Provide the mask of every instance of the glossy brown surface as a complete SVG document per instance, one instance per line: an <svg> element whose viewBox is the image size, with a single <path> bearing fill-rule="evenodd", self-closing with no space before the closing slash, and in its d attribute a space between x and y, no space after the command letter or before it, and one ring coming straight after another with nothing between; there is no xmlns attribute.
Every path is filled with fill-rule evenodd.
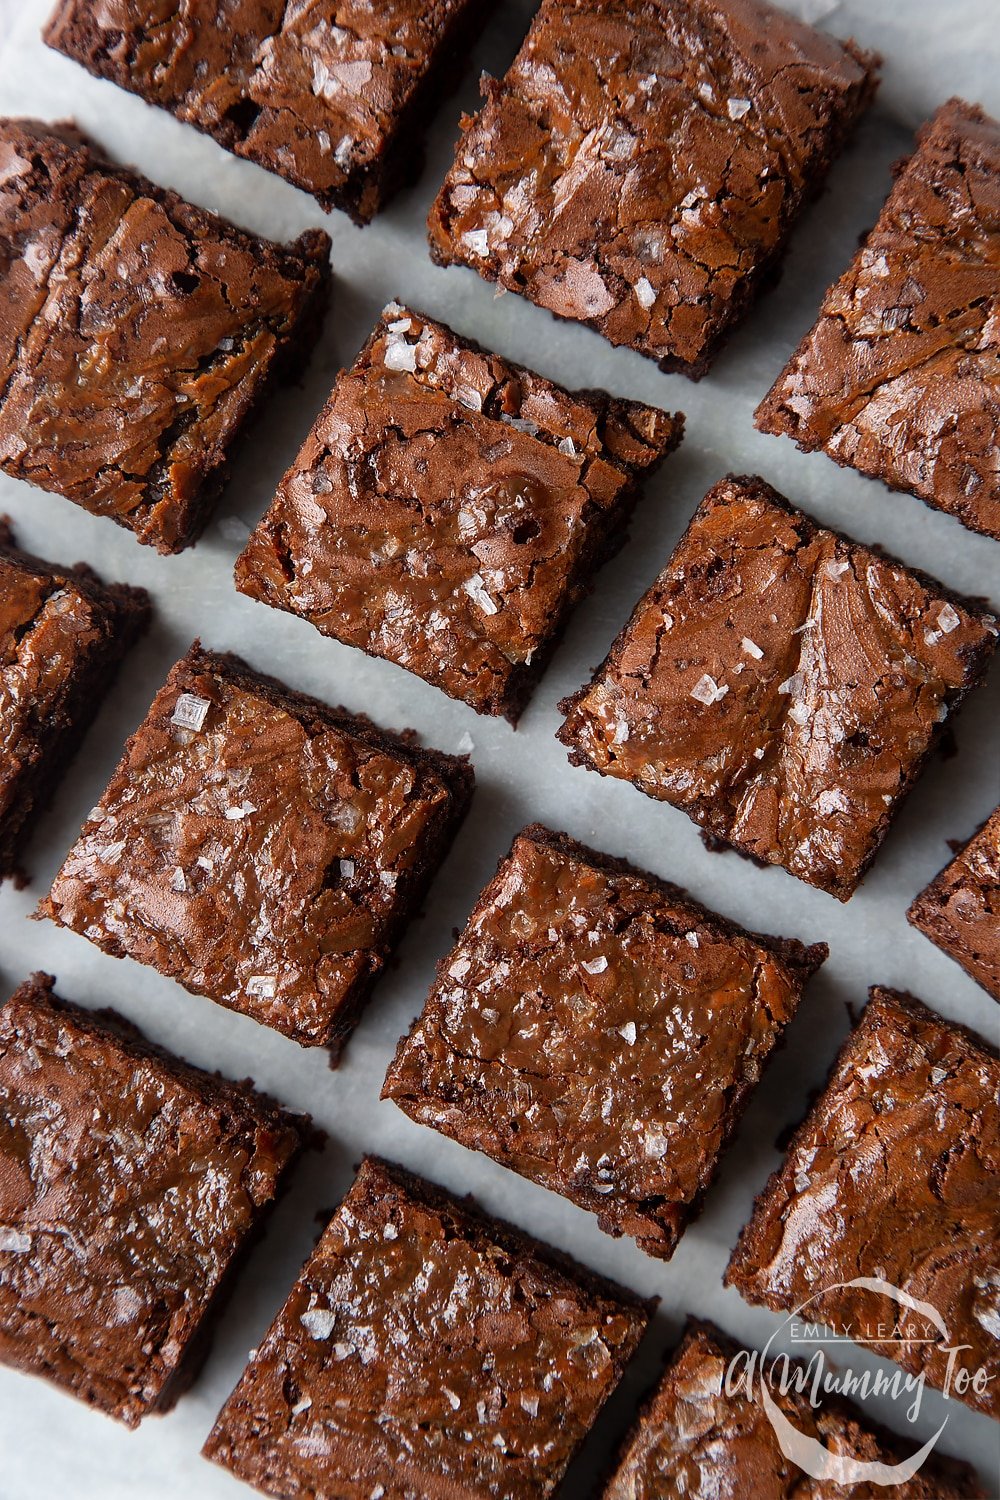
<svg viewBox="0 0 1000 1500"><path fill-rule="evenodd" d="M640 1414L600 1500L883 1500L888 1493L896 1500L986 1500L972 1472L966 1465L930 1456L912 1478L894 1480L890 1487L865 1480L849 1483L814 1479L783 1453L759 1396L760 1378L726 1380L741 1347L707 1323L691 1323L662 1380ZM869 1424L855 1405L836 1399L817 1409L792 1387L783 1395L778 1382L769 1382L770 1397L798 1434L821 1444L839 1460L898 1465L913 1447L913 1443ZM734 1368L745 1373L745 1361Z"/></svg>
<svg viewBox="0 0 1000 1500"><path fill-rule="evenodd" d="M995 1417L1000 1416L1000 1133L1000 1059L978 1035L945 1021L911 997L875 987L861 1021L844 1046L821 1097L794 1136L783 1166L772 1175L732 1256L725 1278L750 1302L793 1311L809 1299L808 1317L857 1339L940 1388L950 1365L947 1349L962 1345L955 1366L972 1376L981 1369L989 1382L983 1390L951 1383L951 1395ZM926 1317L868 1287L838 1285L859 1278L876 1278L936 1310L949 1332L946 1344Z"/></svg>
<svg viewBox="0 0 1000 1500"><path fill-rule="evenodd" d="M326 1500L535 1500L551 1495L647 1326L649 1308L639 1300L399 1168L368 1157L207 1440L204 1453L268 1495Z"/></svg>
<svg viewBox="0 0 1000 1500"><path fill-rule="evenodd" d="M272 376L301 363L317 335L329 278L329 239L314 229L286 248L249 234L104 159L70 128L0 120L0 224L8 251L0 268L0 463L7 473L70 498L91 512L110 517L162 552L177 552L197 538L225 476L229 448Z"/></svg>
<svg viewBox="0 0 1000 1500"><path fill-rule="evenodd" d="M437 983L388 1072L383 1092L410 1115L593 1211L606 1232L633 1235L647 1253L667 1258L713 1177L722 1151L770 1054L796 1009L804 982L826 957L826 947L758 938L703 909L683 892L535 824L524 831L479 899L463 935L440 967Z"/></svg>
<svg viewBox="0 0 1000 1500"><path fill-rule="evenodd" d="M905 165L876 225L844 276L829 290L817 321L755 414L762 431L787 434L806 450L822 448L836 461L906 491L955 516L972 529L1000 539L1000 335L996 291L1000 274L1000 123L958 100L952 100L920 131L916 152Z"/></svg>
<svg viewBox="0 0 1000 1500"><path fill-rule="evenodd" d="M572 607L589 588L596 568L621 544L640 476L649 474L681 438L683 419L650 407L597 394L576 394L462 340L444 326L391 303L351 370L340 375L330 400L235 567L237 586L250 596L305 617L323 633L399 664L481 711L516 718L551 652Z"/></svg>
<svg viewBox="0 0 1000 1500"><path fill-rule="evenodd" d="M819 188L834 153L875 90L875 60L759 0L544 0L523 47L502 82L486 78L484 109L464 123L455 161L429 217L431 252L442 263L460 262L561 316L590 324L611 341L698 377L777 260L804 200Z"/></svg>
<svg viewBox="0 0 1000 1500"><path fill-rule="evenodd" d="M591 684L563 703L566 720L559 734L574 762L635 783L645 793L680 807L712 834L762 862L782 865L795 876L846 900L857 886L950 714L981 676L996 642L996 623L981 605L950 594L942 585L812 522L758 478L729 477L708 493L659 578L638 605Z"/></svg>
<svg viewBox="0 0 1000 1500"><path fill-rule="evenodd" d="M421 128L459 64L490 6L483 0L316 0L292 5L280 0L112 0L60 0L44 34L46 42L90 69L215 137L224 147L278 174L315 196L324 208L343 207L360 222L367 222L402 177L413 177L419 165Z"/></svg>
<svg viewBox="0 0 1000 1500"><path fill-rule="evenodd" d="M148 598L144 590L103 584L86 566L64 569L18 551L8 524L0 517L0 879L15 872L18 856L31 826L85 732L124 654L148 621Z"/></svg>
<svg viewBox="0 0 1000 1500"><path fill-rule="evenodd" d="M908 920L955 960L995 999L1000 1001L1000 811L999 807L939 874L913 902L907 914Z"/></svg>
<svg viewBox="0 0 1000 1500"><path fill-rule="evenodd" d="M197 643L171 673L53 884L41 911L117 956L127 954L211 998L309 1045L337 1046L352 1030L369 987L444 856L472 792L472 772L466 761L423 750L374 728L369 721L296 694L235 658L203 651Z"/></svg>
<svg viewBox="0 0 1000 1500"><path fill-rule="evenodd" d="M110 1012L89 1013L54 998L50 977L36 974L0 1010L0 1359L20 1369L42 1375L132 1427L147 1413L168 1408L192 1375L206 1329L205 1320L300 1146L306 1121L292 1119L247 1085L232 1084L189 1066L147 1044L138 1032Z"/></svg>

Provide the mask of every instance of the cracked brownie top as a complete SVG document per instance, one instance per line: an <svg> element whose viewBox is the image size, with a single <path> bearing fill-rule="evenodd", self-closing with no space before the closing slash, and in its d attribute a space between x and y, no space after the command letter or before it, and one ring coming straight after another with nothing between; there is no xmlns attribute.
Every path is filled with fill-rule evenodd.
<svg viewBox="0 0 1000 1500"><path fill-rule="evenodd" d="M489 7L483 0L295 0L168 0L101 0L61 0L45 31L45 41L91 70L212 135L226 148L278 174L315 196L324 208L344 207L361 223L370 219L398 178L401 168L415 156L423 116L433 105Z"/></svg>
<svg viewBox="0 0 1000 1500"><path fill-rule="evenodd" d="M803 449L823 449L838 462L914 495L953 515L972 529L1000 539L1000 148L1000 125L978 109L951 99L920 132L916 152L903 167L875 227L843 277L829 290L818 319L756 412L760 430L789 436Z"/></svg>
<svg viewBox="0 0 1000 1500"><path fill-rule="evenodd" d="M486 79L486 103L478 115L464 121L455 161L429 217L432 252L442 262L462 262L563 317L588 322L614 343L631 347L669 367L699 377L779 253L804 198L816 191L844 135L874 93L876 60L757 0L545 0L520 52L501 83Z"/></svg>
<svg viewBox="0 0 1000 1500"><path fill-rule="evenodd" d="M784 1452L773 1422L760 1397L761 1375L747 1376L746 1350L708 1323L692 1320L659 1385L641 1411L600 1500L783 1500L884 1500L888 1488L877 1479L811 1479ZM841 1398L827 1399L817 1408L809 1393L810 1374L802 1363L791 1361L790 1371L801 1372L802 1388L787 1384L781 1359L767 1383L770 1401L802 1437L818 1443L840 1460L874 1466L902 1464L906 1445L885 1429L871 1426L860 1408ZM892 1500L986 1500L970 1466L934 1454L911 1477L892 1476Z"/></svg>
<svg viewBox="0 0 1000 1500"><path fill-rule="evenodd" d="M916 897L907 914L909 921L960 964L995 999L1000 1001L1000 811L999 807L931 883Z"/></svg>
<svg viewBox="0 0 1000 1500"><path fill-rule="evenodd" d="M393 1165L368 1157L207 1439L204 1453L266 1493L277 1495L391 1495L433 1500L540 1500L551 1495L638 1344L650 1309L630 1293L533 1243L529 1238Z"/></svg>
<svg viewBox="0 0 1000 1500"><path fill-rule="evenodd" d="M361 1000L445 851L471 793L471 770L463 760L420 750L364 720L292 692L233 658L204 651L196 644L171 673L57 876L41 911L117 956L128 954L198 992L310 1045L336 1043L353 1027Z"/></svg>
<svg viewBox="0 0 1000 1500"><path fill-rule="evenodd" d="M634 1236L646 1252L667 1259L709 1183L753 1086L797 1007L805 981L826 956L826 948L757 937L706 911L680 890L534 824L522 833L479 900L461 939L443 963L428 1001L389 1069L383 1092L409 1114L594 1211L606 1232Z"/></svg>
<svg viewBox="0 0 1000 1500"><path fill-rule="evenodd" d="M797 877L847 900L877 851L901 797L909 790L949 714L982 674L996 642L996 621L979 605L951 594L934 581L814 523L759 479L728 477L706 496L663 573L638 605L592 682L561 705L567 717L558 735L571 750L571 761L635 783L642 791L682 808L708 831L760 861L782 865Z"/></svg>
<svg viewBox="0 0 1000 1500"><path fill-rule="evenodd" d="M1000 1059L977 1034L947 1022L912 997L876 986L859 1025L846 1041L822 1095L794 1136L783 1166L772 1175L731 1258L725 1279L749 1301L778 1309L796 1309L809 1300L801 1315L858 1339L941 1388L949 1371L948 1349L962 1346L956 1364L970 1374L983 1369L989 1379L964 1388L953 1379L950 1392L994 1417L1000 1415ZM858 1278L878 1279L921 1305L905 1304L868 1285L842 1285ZM928 1303L946 1327L946 1333L922 1310Z"/></svg>
<svg viewBox="0 0 1000 1500"><path fill-rule="evenodd" d="M683 420L651 407L598 394L576 394L456 337L448 328L391 303L353 367L340 375L329 402L236 565L237 587L251 596L309 619L323 633L399 664L479 710L516 719L574 603L587 590L592 573L621 542L639 476L649 473L680 440Z"/></svg>
<svg viewBox="0 0 1000 1500"><path fill-rule="evenodd" d="M276 366L312 345L329 274L329 239L313 230L286 248L246 233L96 155L71 128L8 120L0 123L0 466L12 475L66 496L94 513L110 516L162 552L177 552L196 538L223 478L229 446Z"/></svg>
<svg viewBox="0 0 1000 1500"><path fill-rule="evenodd" d="M252 1088L203 1073L145 1042L140 1033L110 1012L89 1013L56 998L51 977L37 973L0 1008L0 1361L47 1377L132 1427L148 1412L169 1407L192 1372L207 1314L266 1206L275 1198L282 1173L299 1149L309 1120L287 1116Z"/></svg>

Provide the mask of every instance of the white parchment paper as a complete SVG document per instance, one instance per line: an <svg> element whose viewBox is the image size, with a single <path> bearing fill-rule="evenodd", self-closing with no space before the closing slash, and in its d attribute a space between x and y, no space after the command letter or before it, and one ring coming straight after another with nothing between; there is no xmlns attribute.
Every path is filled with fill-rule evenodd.
<svg viewBox="0 0 1000 1500"><path fill-rule="evenodd" d="M131 658L30 848L31 889L0 888L0 986L5 993L36 967L56 973L63 995L91 1006L112 1004L182 1056L235 1077L249 1076L330 1131L327 1150L305 1161L225 1313L203 1376L174 1412L131 1434L40 1382L0 1369L0 1500L71 1496L76 1500L217 1500L248 1492L198 1456L203 1438L313 1242L315 1212L336 1202L364 1150L380 1151L461 1191L662 1304L654 1328L564 1493L581 1496L689 1312L712 1317L735 1336L760 1345L780 1322L720 1285L728 1253L777 1157L775 1135L804 1109L872 981L911 989L941 1012L996 1036L1000 1009L904 919L906 904L948 858L946 839L966 836L1000 799L997 741L1000 673L970 702L957 724L957 755L935 761L897 822L863 888L846 907L777 870L759 871L734 855L709 854L684 814L569 764L555 739L557 698L582 683L663 561L704 491L727 470L759 472L817 518L884 547L962 591L1000 598L1000 544L964 531L955 521L754 430L750 414L883 201L891 162L908 149L911 128L954 92L1000 112L1000 17L995 0L798 0L799 10L885 54L882 100L795 237L781 284L757 308L708 378L697 386L488 287L467 270L432 267L422 231L427 208L450 160L460 108L475 108L479 70L504 71L533 10L528 0L503 3L478 47L459 95L442 104L420 183L363 232L337 214L326 220L311 198L44 48L38 35L48 0L0 0L0 111L76 120L113 153L198 202L278 239L325 221L333 234L336 290L324 337L303 386L279 395L243 446L215 521L194 551L165 559L68 502L0 476L0 510L11 514L21 544L60 561L88 560L109 577L147 586L155 599L155 627ZM518 827L536 817L687 886L707 904L748 925L831 944L832 954L756 1095L703 1214L666 1266L600 1233L590 1216L409 1120L377 1095L396 1041L422 1003L438 960ZM400 670L322 638L307 625L236 595L231 564L331 387L337 368L350 362L383 304L393 295L565 383L593 385L688 413L688 438L645 493L624 552L601 573L515 735L505 723L487 721ZM412 726L442 749L472 748L480 786L465 830L335 1074L324 1059L131 963L105 957L80 937L27 919L167 671L197 632L211 647L236 650L298 688L369 713L385 726ZM910 1434L916 1448L948 1417L940 1448L976 1461L991 1494L1000 1494L996 1426L929 1391ZM901 1425L901 1413L874 1401L869 1411ZM853 1369L880 1364L858 1351Z"/></svg>

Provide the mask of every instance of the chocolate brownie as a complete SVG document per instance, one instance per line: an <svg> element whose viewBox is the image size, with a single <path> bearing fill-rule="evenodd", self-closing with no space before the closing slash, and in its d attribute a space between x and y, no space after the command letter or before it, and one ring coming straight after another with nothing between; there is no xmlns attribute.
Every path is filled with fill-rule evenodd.
<svg viewBox="0 0 1000 1500"><path fill-rule="evenodd" d="M782 1167L772 1175L739 1239L724 1278L750 1302L792 1311L863 1342L913 1373L995 1417L1000 1416L1000 1146L997 1127L1000 1057L979 1035L944 1020L910 996L875 986L860 1022L844 1045L822 1094L794 1136ZM870 1285L873 1279L890 1284L892 1297Z"/></svg>
<svg viewBox="0 0 1000 1500"><path fill-rule="evenodd" d="M650 1305L396 1166L368 1157L206 1441L205 1454L266 1494L277 1496L381 1496L388 1500L536 1500L551 1495L638 1343L651 1311Z"/></svg>
<svg viewBox="0 0 1000 1500"><path fill-rule="evenodd" d="M595 569L622 544L638 485L680 441L684 419L641 404L593 394L573 394L456 336L450 329L391 303L350 371L342 372L330 399L235 568L240 591L310 620L321 632L401 665L483 713L502 714L515 721L549 658L574 604L588 591Z"/></svg>
<svg viewBox="0 0 1000 1500"><path fill-rule="evenodd" d="M210 1320L304 1139L309 1120L289 1116L250 1086L211 1076L150 1045L136 1029L110 1011L90 1013L55 997L52 977L36 973L0 1010L0 1361L44 1377L133 1428L146 1414L168 1410L191 1381L205 1352Z"/></svg>
<svg viewBox="0 0 1000 1500"><path fill-rule="evenodd" d="M593 1211L605 1232L632 1235L650 1255L669 1259L687 1222L695 1215L757 1079L798 1005L804 983L827 956L826 946L757 937L706 910L678 888L534 824L522 832L479 900L458 943L439 968L437 984L388 1071L383 1092L410 1115Z"/></svg>
<svg viewBox="0 0 1000 1500"><path fill-rule="evenodd" d="M394 190L415 178L421 165L424 127L444 92L454 81L491 6L484 0L343 0L290 5L286 0L201 0L197 6L137 0L61 0L43 34L46 42L87 68L214 137L223 147L279 175L313 195L324 209L343 208L361 225L369 221Z"/></svg>
<svg viewBox="0 0 1000 1500"><path fill-rule="evenodd" d="M777 266L804 202L818 191L844 139L874 94L878 60L756 0L544 0L522 48L502 82L484 79L485 106L477 116L463 119L456 159L428 219L432 256L442 264L460 262L561 317L586 323L610 339L697 379L704 374L725 338Z"/></svg>
<svg viewBox="0 0 1000 1500"><path fill-rule="evenodd" d="M764 1500L882 1500L888 1492L897 1500L987 1500L970 1465L932 1454L911 1477L902 1468L912 1447L880 1425L873 1425L856 1405L841 1398L826 1399L819 1408L790 1380L799 1374L809 1390L810 1379L800 1361L768 1365L767 1392L777 1411L811 1449L815 1443L826 1450L826 1458L813 1448L813 1457L827 1469L826 1478L808 1476L786 1452L762 1402L760 1356L739 1346L709 1323L692 1320L661 1381L641 1411L621 1451L614 1473L602 1492L601 1500ZM748 1352L757 1362L748 1374Z"/></svg>
<svg viewBox="0 0 1000 1500"><path fill-rule="evenodd" d="M907 913L908 920L955 960L995 999L1000 1001L1000 808L997 808L940 873L914 900Z"/></svg>
<svg viewBox="0 0 1000 1500"><path fill-rule="evenodd" d="M466 809L474 780L468 761L416 747L411 738L381 733L369 720L326 706L250 669L239 657L206 652L197 642L169 675L40 907L40 913L83 934L113 956L128 955L204 995L308 1045L338 1046L353 1029L373 981L408 920L414 915Z"/></svg>
<svg viewBox="0 0 1000 1500"><path fill-rule="evenodd" d="M971 529L1000 539L1000 328L995 312L1000 263L1000 124L978 109L951 99L920 132L915 153L903 166L877 223L845 274L828 292L817 320L756 412L756 424L764 432L788 435L804 450L822 449L833 459L953 515Z"/></svg>
<svg viewBox="0 0 1000 1500"><path fill-rule="evenodd" d="M635 783L643 792L682 808L713 837L847 901L862 878L947 720L983 673L996 642L997 624L979 603L952 594L939 583L809 520L759 478L729 476L706 495L663 572L640 602L590 684L561 704L567 718L559 733L574 763Z"/></svg>
<svg viewBox="0 0 1000 1500"><path fill-rule="evenodd" d="M18 859L33 825L83 737L125 654L149 621L149 601L145 590L105 584L83 563L67 569L18 551L8 522L0 516L0 880L18 872Z"/></svg>
<svg viewBox="0 0 1000 1500"><path fill-rule="evenodd" d="M0 119L0 466L9 474L65 496L93 513L108 516L163 553L177 552L197 539L224 480L230 449L272 375L295 373L317 336L329 281L329 238L315 229L284 247L242 231L106 159L71 127Z"/></svg>

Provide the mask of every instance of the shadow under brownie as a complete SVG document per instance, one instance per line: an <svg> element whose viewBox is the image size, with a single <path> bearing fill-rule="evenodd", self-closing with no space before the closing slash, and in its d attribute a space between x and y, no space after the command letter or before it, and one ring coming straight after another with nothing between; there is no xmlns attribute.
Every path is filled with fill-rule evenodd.
<svg viewBox="0 0 1000 1500"><path fill-rule="evenodd" d="M415 913L465 814L475 778L467 760L418 747L412 737L383 733L368 720L299 694L251 669L237 657L204 651L198 642L173 670L126 750L108 787L64 863L38 913L82 934L115 957L128 955L202 994L310 1046L327 1046L334 1058L356 1023L373 982L405 926Z"/></svg>

